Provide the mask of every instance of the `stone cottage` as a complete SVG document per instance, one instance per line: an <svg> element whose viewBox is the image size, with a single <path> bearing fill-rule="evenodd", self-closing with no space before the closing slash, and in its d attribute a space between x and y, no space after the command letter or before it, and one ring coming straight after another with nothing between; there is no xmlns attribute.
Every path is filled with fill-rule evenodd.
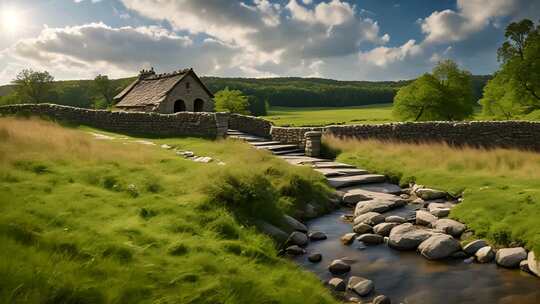
<svg viewBox="0 0 540 304"><path fill-rule="evenodd" d="M213 95L191 68L163 74L156 74L153 69L149 70L142 70L139 74L138 78L115 97L116 108L125 111L134 111L155 112L165 114L187 111L192 112L210 112L214 111L214 106Z"/></svg>

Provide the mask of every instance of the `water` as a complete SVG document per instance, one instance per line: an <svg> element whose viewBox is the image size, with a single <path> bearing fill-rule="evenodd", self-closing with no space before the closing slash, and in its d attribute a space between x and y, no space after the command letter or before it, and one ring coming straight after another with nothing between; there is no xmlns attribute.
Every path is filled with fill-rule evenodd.
<svg viewBox="0 0 540 304"><path fill-rule="evenodd" d="M309 254L294 258L301 265L314 272L325 281L333 277L326 267L332 260L345 257L355 260L351 267L351 272L340 277L347 280L350 275L362 276L373 280L375 284L375 291L373 295L383 294L391 298L393 303L419 303L423 304L464 303L499 303L540 304L540 279L518 270L510 270L498 267L494 263L488 264L467 264L460 260L430 261L424 258L415 252L403 252L391 249L384 244L365 246L361 250L357 241L349 246L342 245L339 238L344 234L352 231L351 224L342 221L339 216L352 212L349 210L340 210L333 213L308 222L309 231L321 231L327 234L328 239L323 241L311 242L307 248ZM307 260L308 255L315 252L323 254L323 260L315 265ZM387 213L392 214L407 215L414 211L409 208Z"/></svg>

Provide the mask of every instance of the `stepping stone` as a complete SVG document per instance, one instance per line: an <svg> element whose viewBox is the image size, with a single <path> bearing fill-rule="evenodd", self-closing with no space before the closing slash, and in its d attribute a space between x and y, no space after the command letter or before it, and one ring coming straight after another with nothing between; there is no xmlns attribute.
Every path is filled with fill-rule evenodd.
<svg viewBox="0 0 540 304"><path fill-rule="evenodd" d="M275 155L286 155L292 153L303 153L305 152L301 149L293 149L289 150L283 150L273 151L271 152Z"/></svg>
<svg viewBox="0 0 540 304"><path fill-rule="evenodd" d="M338 169L334 168L315 168L314 170L323 174L324 176L329 177L344 176L357 175L361 175L368 174L368 171L366 170L354 168L342 168Z"/></svg>
<svg viewBox="0 0 540 304"><path fill-rule="evenodd" d="M286 154L282 154L282 155L289 156L303 156L306 154L303 151L301 152L296 152L290 153L290 152Z"/></svg>
<svg viewBox="0 0 540 304"><path fill-rule="evenodd" d="M281 143L277 141L262 141L260 142L252 142L251 145L253 146L260 147L258 146L263 146L276 145Z"/></svg>
<svg viewBox="0 0 540 304"><path fill-rule="evenodd" d="M242 140L249 142L260 142L267 141L267 139L261 137L251 136L229 136L229 138L237 139Z"/></svg>
<svg viewBox="0 0 540 304"><path fill-rule="evenodd" d="M327 180L330 186L337 188L355 185L373 183L378 183L383 182L387 179L384 175L372 174L365 174L363 175L356 175L350 176L336 177L328 178Z"/></svg>
<svg viewBox="0 0 540 304"><path fill-rule="evenodd" d="M320 161L312 164L312 168L329 169L349 168L355 168L354 166L347 164L336 162L329 161L327 160L323 160L321 159Z"/></svg>
<svg viewBox="0 0 540 304"><path fill-rule="evenodd" d="M280 158L281 158L292 164L297 165L303 165L303 164L316 162L323 161L322 159L305 156L280 156Z"/></svg>
<svg viewBox="0 0 540 304"><path fill-rule="evenodd" d="M363 201L377 199L390 201L394 201L403 200L399 196L391 194L366 190L363 185L355 186L343 188L342 187L339 191L343 193L343 201L348 204L355 204L360 201Z"/></svg>
<svg viewBox="0 0 540 304"><path fill-rule="evenodd" d="M388 183L384 182L386 183L376 183L361 185L357 186L361 189L368 190L368 191L385 193L390 194L400 194L402 190L399 186L394 184Z"/></svg>
<svg viewBox="0 0 540 304"><path fill-rule="evenodd" d="M259 149L263 149L273 151L278 151L287 150L298 149L298 146L290 144L280 144L276 145L273 145L257 147L255 148Z"/></svg>

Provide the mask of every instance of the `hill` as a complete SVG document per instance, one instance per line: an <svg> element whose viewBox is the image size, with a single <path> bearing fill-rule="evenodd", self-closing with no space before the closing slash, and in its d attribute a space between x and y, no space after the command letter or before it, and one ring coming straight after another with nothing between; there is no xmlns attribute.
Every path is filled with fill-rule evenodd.
<svg viewBox="0 0 540 304"><path fill-rule="evenodd" d="M394 96L399 88L411 82L410 80L373 82L369 81L341 81L329 79L317 78L284 77L272 78L240 78L200 77L212 92L216 92L226 87L241 90L246 94L255 96L261 100L267 100L271 106L302 107L332 107L359 106L392 103ZM55 89L49 101L55 103L84 107L93 107L97 100L99 104L100 97L92 86L92 80L72 80L55 82ZM491 76L473 76L473 85L476 99L480 99L484 85ZM134 78L113 79L116 88L120 90L131 82ZM0 97L9 95L13 89L12 85L0 86Z"/></svg>

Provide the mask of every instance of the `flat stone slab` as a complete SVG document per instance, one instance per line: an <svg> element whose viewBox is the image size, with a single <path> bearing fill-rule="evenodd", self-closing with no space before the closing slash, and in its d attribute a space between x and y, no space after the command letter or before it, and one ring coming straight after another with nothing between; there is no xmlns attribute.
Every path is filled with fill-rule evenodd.
<svg viewBox="0 0 540 304"><path fill-rule="evenodd" d="M345 176L356 175L361 175L370 173L366 170L354 168L314 168L314 170L322 174L327 177Z"/></svg>
<svg viewBox="0 0 540 304"><path fill-rule="evenodd" d="M309 164L315 162L323 161L322 159L310 157L308 156L295 156L281 155L283 156L279 156L279 157L292 164L297 165Z"/></svg>
<svg viewBox="0 0 540 304"><path fill-rule="evenodd" d="M266 141L268 140L262 137L259 137L247 135L246 136L240 135L233 135L231 136L227 136L230 138L247 141L250 142L259 142Z"/></svg>
<svg viewBox="0 0 540 304"><path fill-rule="evenodd" d="M361 189L368 190L368 191L384 193L391 194L400 194L402 190L398 185L393 184L385 182L383 183L374 183L362 185L357 186Z"/></svg>
<svg viewBox="0 0 540 304"><path fill-rule="evenodd" d="M349 176L335 177L327 178L329 185L335 188L337 188L355 185L373 183L378 183L383 182L387 179L384 175L372 174L364 174L362 175L355 175Z"/></svg>
<svg viewBox="0 0 540 304"><path fill-rule="evenodd" d="M330 169L335 168L333 169L344 168L357 168L351 165L337 162L327 161L329 160L322 160L322 159L318 162L316 162L311 165L314 168L318 168L323 169L327 168Z"/></svg>
<svg viewBox="0 0 540 304"><path fill-rule="evenodd" d="M363 201L377 199L381 200L394 201L401 200L401 197L397 196L397 195L380 192L371 191L365 189L363 185L355 186L343 188L339 190L342 194L343 199L345 203L351 204L355 204L360 201Z"/></svg>
<svg viewBox="0 0 540 304"><path fill-rule="evenodd" d="M297 154L295 153L301 154L299 153L303 154L304 152L304 150L300 149L296 148L298 149L285 150L273 151L271 152L275 155L290 155L292 153Z"/></svg>
<svg viewBox="0 0 540 304"><path fill-rule="evenodd" d="M267 146L280 144L280 142L276 141L262 141L258 142L252 142L251 145L254 146L258 147L261 146Z"/></svg>
<svg viewBox="0 0 540 304"><path fill-rule="evenodd" d="M298 146L290 144L280 144L276 145L272 145L256 147L258 149L263 149L273 151L287 150L298 149Z"/></svg>

